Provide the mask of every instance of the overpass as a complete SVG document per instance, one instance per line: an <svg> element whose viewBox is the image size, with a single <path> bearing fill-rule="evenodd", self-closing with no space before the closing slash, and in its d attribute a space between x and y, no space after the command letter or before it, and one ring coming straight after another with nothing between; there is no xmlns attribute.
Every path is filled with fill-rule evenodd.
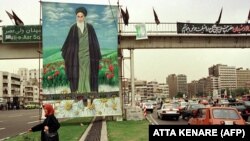
<svg viewBox="0 0 250 141"><path fill-rule="evenodd" d="M192 48L250 48L250 34L177 34L177 28L176 23L162 23L158 25L154 23L146 23L146 28L148 35L148 39L144 40L136 40L135 25L139 24L141 23L130 23L127 27L123 24L121 25L120 40L120 49L152 49L169 48L167 49L175 48L173 49L180 48L187 48L185 49Z"/></svg>
<svg viewBox="0 0 250 141"><path fill-rule="evenodd" d="M186 48L186 49L191 48L250 48L250 34L177 34L177 27L176 23L162 23L158 25L154 23L145 23L148 37L148 39L144 40L136 40L136 36L135 25L142 23L129 23L127 26L123 24L119 24L120 31L118 36L120 43L118 48L122 50L123 49L159 49L163 48L167 49ZM4 44L1 42L2 38L0 33L0 59L25 59L40 58L41 56L40 51L43 43L23 43L19 44L13 43Z"/></svg>

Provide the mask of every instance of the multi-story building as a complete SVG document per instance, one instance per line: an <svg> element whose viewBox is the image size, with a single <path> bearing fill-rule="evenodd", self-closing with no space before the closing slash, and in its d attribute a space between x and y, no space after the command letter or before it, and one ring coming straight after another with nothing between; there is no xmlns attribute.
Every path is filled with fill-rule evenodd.
<svg viewBox="0 0 250 141"><path fill-rule="evenodd" d="M135 91L135 100L136 102L147 99L148 97L147 91L148 89L147 85L147 81L139 80L135 80L134 83L135 87L134 85ZM122 83L123 98L125 103L130 103L132 95L131 94L131 80L129 79L124 79Z"/></svg>
<svg viewBox="0 0 250 141"><path fill-rule="evenodd" d="M159 83L155 81L151 81L149 82L142 80L135 80L135 101L141 101L158 97L166 98L170 96L169 95L168 85L163 83ZM131 97L131 84L129 78L128 80L123 82L124 86L123 84L124 88L123 89L127 91L127 94L125 94L124 101L127 102L131 100L129 100Z"/></svg>
<svg viewBox="0 0 250 141"><path fill-rule="evenodd" d="M218 77L212 76L208 76L206 80L206 85L207 83L206 88L206 92L209 96L213 96L212 95L214 91L218 91L219 90L218 81Z"/></svg>
<svg viewBox="0 0 250 141"><path fill-rule="evenodd" d="M6 72L0 72L0 98L4 99L9 102L8 103L9 108L13 107L14 106L21 106L28 103L38 103L39 101L39 93L41 93L42 93L42 91L41 82L39 86L38 80L39 82L39 70L34 70L36 69L29 70L26 68L21 68L18 70L18 74L14 74ZM39 92L39 88L40 88L40 92Z"/></svg>
<svg viewBox="0 0 250 141"><path fill-rule="evenodd" d="M198 81L194 81L196 80L192 81L192 82L188 84L188 96L187 94L188 98L192 98L197 96L196 95L198 94L198 87L197 89L198 85Z"/></svg>
<svg viewBox="0 0 250 141"><path fill-rule="evenodd" d="M148 98L147 93L147 88L148 90L147 85L147 81L140 80L136 80L138 81L135 81L135 95L136 101L139 101L144 100Z"/></svg>
<svg viewBox="0 0 250 141"><path fill-rule="evenodd" d="M40 85L38 84L39 80L39 77L42 77L41 76L41 75L39 76L39 70L40 69L33 69L29 70L26 68L19 68L18 73L21 77L21 80L24 81L28 81L32 83L32 85ZM40 75L41 74L41 72L43 71L40 71Z"/></svg>
<svg viewBox="0 0 250 141"><path fill-rule="evenodd" d="M158 88L160 92L159 95L160 93L160 97L167 98L169 98L169 88L167 84L163 83L159 83L159 87Z"/></svg>
<svg viewBox="0 0 250 141"><path fill-rule="evenodd" d="M156 94L157 96L159 92L158 88L159 86L158 82L154 81L151 81L147 83L147 94L148 98L152 98L156 97Z"/></svg>
<svg viewBox="0 0 250 141"><path fill-rule="evenodd" d="M171 74L169 75L168 75L167 79L167 83L169 87L169 97L172 98L176 96L177 94L177 76L175 74Z"/></svg>
<svg viewBox="0 0 250 141"><path fill-rule="evenodd" d="M29 79L29 70L26 68L19 68L18 71L18 75L22 76L21 77L21 81L28 81Z"/></svg>
<svg viewBox="0 0 250 141"><path fill-rule="evenodd" d="M8 101L8 104L9 108L13 108L13 106L19 106L23 96L20 91L21 91L21 80L20 76L12 73L6 72L4 72L0 71L0 97Z"/></svg>
<svg viewBox="0 0 250 141"><path fill-rule="evenodd" d="M167 83L169 87L169 94L170 98L171 98L175 97L178 93L179 92L183 94L188 95L187 83L187 79L186 75L182 74L176 75L177 74L172 74L168 76L167 79Z"/></svg>
<svg viewBox="0 0 250 141"><path fill-rule="evenodd" d="M197 91L199 96L204 96L202 97L207 96L206 87L207 89L207 79L206 78L202 78L198 80L197 87Z"/></svg>
<svg viewBox="0 0 250 141"><path fill-rule="evenodd" d="M186 95L187 95L187 76L183 74L179 74L178 76L177 74L177 91Z"/></svg>
<svg viewBox="0 0 250 141"><path fill-rule="evenodd" d="M236 69L237 81L237 88L248 88L246 87L248 82L249 84L250 82L250 70L249 69L243 70L243 68L238 68Z"/></svg>
<svg viewBox="0 0 250 141"><path fill-rule="evenodd" d="M38 86L34 85L26 85L24 89L24 104L27 104L32 102L33 103L39 103L39 90Z"/></svg>
<svg viewBox="0 0 250 141"><path fill-rule="evenodd" d="M218 85L219 91L228 89L232 90L236 88L237 87L237 83L236 68L234 66L230 66L219 64L215 65L213 65L213 66L209 68L209 75L216 76L214 77L218 77Z"/></svg>

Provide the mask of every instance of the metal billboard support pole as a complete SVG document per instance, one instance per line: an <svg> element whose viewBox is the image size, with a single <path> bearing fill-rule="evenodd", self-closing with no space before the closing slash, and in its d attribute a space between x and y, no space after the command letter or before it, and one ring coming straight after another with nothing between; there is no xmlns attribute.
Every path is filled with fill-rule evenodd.
<svg viewBox="0 0 250 141"><path fill-rule="evenodd" d="M41 92L40 94L41 86L41 68L40 67L41 63L41 59L42 49L41 45L42 43L42 39L40 43L39 41L39 47L38 51L39 55L39 71L38 69L39 74L38 87L39 92L38 93L39 104L41 104ZM40 12L39 16L40 14L39 21L39 25L43 26L42 25L42 21L41 23L42 19L41 17L42 13L41 10L42 12L42 7L41 3L42 1L41 0L39 1L40 5ZM39 120L41 120L42 112L40 107L39 110ZM41 33L42 35L42 32Z"/></svg>
<svg viewBox="0 0 250 141"><path fill-rule="evenodd" d="M119 93L121 105L122 113L122 117L126 117L125 113L126 113L124 108L124 104L123 93L124 95L123 86L124 88L123 83L123 72L124 74L123 69L123 54L122 50L120 46L122 45L120 45L121 39L120 41L121 33L121 24L120 13L120 9L119 0L118 1L117 3L118 7L118 16L119 14L118 21L118 60L119 74L118 72L119 78Z"/></svg>
<svg viewBox="0 0 250 141"><path fill-rule="evenodd" d="M131 76L131 106L134 107L135 107L135 97L134 82L134 49L130 49L130 66L131 74L130 72Z"/></svg>

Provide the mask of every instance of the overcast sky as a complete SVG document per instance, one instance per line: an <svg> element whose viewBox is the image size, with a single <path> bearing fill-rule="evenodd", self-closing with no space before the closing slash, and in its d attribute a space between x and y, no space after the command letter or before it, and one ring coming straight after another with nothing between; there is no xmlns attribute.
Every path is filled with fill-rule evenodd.
<svg viewBox="0 0 250 141"><path fill-rule="evenodd" d="M208 68L215 64L225 64L231 66L247 68L250 68L250 49L167 49L155 50L151 49L149 50L135 50L135 77L138 79L150 81L166 82L166 77L170 74L187 74L188 82L208 76ZM156 11L161 22L184 22L188 21L196 23L215 23L217 20L221 9L223 6L223 11L221 21L221 23L246 23L247 18L250 7L250 0L120 0L119 2L122 7L128 9L130 17L129 22L154 22L154 18L152 8ZM2 20L0 26L9 25L13 25L12 21L9 18L5 11L9 11L13 10L19 18L21 18L25 25L35 25L39 24L40 14L40 4L38 0L0 0L0 20ZM29 59L24 62L24 60L0 60L0 71L16 72L18 68L22 67L33 68L38 68L38 60ZM117 5L117 0L105 0L46 0L49 2L61 2L80 3L109 5L107 4ZM125 61L125 77L129 78L129 71L130 67L128 61ZM127 51L125 51L127 56Z"/></svg>

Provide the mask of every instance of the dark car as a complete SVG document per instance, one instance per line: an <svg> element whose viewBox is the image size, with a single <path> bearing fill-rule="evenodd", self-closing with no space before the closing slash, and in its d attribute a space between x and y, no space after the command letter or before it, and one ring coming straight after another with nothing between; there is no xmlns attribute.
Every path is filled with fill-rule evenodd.
<svg viewBox="0 0 250 141"><path fill-rule="evenodd" d="M246 109L243 114L244 114L243 119L246 121L248 121L248 117L250 116L250 101L243 101L243 105L247 108Z"/></svg>
<svg viewBox="0 0 250 141"><path fill-rule="evenodd" d="M206 106L203 104L192 103L188 105L187 105L182 112L182 117L183 119L188 118L189 119L192 115L194 111L200 108L204 108Z"/></svg>
<svg viewBox="0 0 250 141"><path fill-rule="evenodd" d="M229 107L234 107L235 108L240 112L242 112L246 110L246 108L243 103L239 102L231 102L230 104L229 102Z"/></svg>
<svg viewBox="0 0 250 141"><path fill-rule="evenodd" d="M237 109L240 113L242 117L246 122L248 118L250 113L248 111L250 110L248 109L247 108L244 103L245 102L241 103L243 102L231 102L230 104L229 102L229 107L232 107Z"/></svg>

